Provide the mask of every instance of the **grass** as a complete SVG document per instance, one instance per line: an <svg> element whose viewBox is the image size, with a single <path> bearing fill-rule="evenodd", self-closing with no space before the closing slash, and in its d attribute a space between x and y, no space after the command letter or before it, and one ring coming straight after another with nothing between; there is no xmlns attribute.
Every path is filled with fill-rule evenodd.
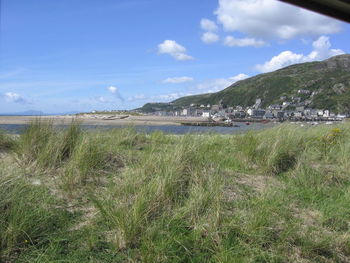
<svg viewBox="0 0 350 263"><path fill-rule="evenodd" d="M224 135L214 134L177 136L156 132L149 134L137 133L132 127L107 131L85 132L74 122L67 130L57 130L50 122L34 121L16 140L0 135L0 145L11 145L2 148L0 167L0 261L9 262L350 262L350 191L350 126L347 122L336 127L322 126L305 128L289 125L283 125L270 129L238 135Z"/></svg>
<svg viewBox="0 0 350 263"><path fill-rule="evenodd" d="M13 148L15 144L15 142L11 137L1 130L0 131L0 151L4 151L9 150Z"/></svg>
<svg viewBox="0 0 350 263"><path fill-rule="evenodd" d="M41 121L39 118L31 123L20 137L16 151L25 164L36 162L40 168L49 168L58 167L64 160L69 159L80 138L81 130L78 121L73 120L68 129L61 131L54 129L52 121Z"/></svg>

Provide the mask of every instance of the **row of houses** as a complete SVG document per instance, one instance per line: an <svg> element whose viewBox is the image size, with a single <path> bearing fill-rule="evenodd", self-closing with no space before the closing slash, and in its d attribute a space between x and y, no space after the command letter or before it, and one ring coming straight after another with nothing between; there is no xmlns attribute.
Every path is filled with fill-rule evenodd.
<svg viewBox="0 0 350 263"><path fill-rule="evenodd" d="M258 98L253 106L244 108L243 106L229 107L225 108L221 101L218 105L198 105L192 104L188 107L183 108L175 111L159 111L155 112L156 115L171 116L189 116L211 118L236 119L244 119L248 118L257 119L277 119L281 121L286 120L339 120L347 117L346 115L336 114L324 109L316 109L308 108L306 104L301 105L297 102L284 102L280 105L278 104L270 105L265 109L261 108L262 100ZM300 93L307 93L307 90L300 90ZM288 110L292 106L294 110Z"/></svg>

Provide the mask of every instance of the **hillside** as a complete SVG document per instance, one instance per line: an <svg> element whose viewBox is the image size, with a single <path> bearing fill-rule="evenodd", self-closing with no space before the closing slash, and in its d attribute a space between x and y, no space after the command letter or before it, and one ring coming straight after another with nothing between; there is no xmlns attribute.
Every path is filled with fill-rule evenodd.
<svg viewBox="0 0 350 263"><path fill-rule="evenodd" d="M258 98L262 99L262 108L269 105L282 103L281 96L286 96L287 100L294 96L298 96L297 91L303 89L317 93L313 96L300 96L305 100L311 100L310 107L328 109L337 112L350 112L350 55L346 54L333 57L329 59L319 62L311 62L292 65L276 71L255 76L235 83L220 92L214 93L183 97L172 102L161 106L162 109L169 110L169 104L174 108L183 106L187 106L193 103L198 104L218 104L221 99L224 105L231 106L241 105L246 107L254 104L255 100ZM153 105L149 103L139 109L146 112L152 111Z"/></svg>

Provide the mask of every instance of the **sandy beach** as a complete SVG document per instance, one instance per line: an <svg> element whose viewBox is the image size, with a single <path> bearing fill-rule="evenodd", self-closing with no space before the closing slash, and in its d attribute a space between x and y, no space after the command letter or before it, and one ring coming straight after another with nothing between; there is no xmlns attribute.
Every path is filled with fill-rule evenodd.
<svg viewBox="0 0 350 263"><path fill-rule="evenodd" d="M181 122L197 122L206 121L208 118L198 117L184 117L162 116L157 116L149 115L139 116L99 115L93 115L88 114L79 116L67 115L43 116L0 116L0 124L26 124L34 120L39 119L44 121L50 120L56 125L68 124L74 119L81 121L82 124L89 125L152 125L181 125Z"/></svg>

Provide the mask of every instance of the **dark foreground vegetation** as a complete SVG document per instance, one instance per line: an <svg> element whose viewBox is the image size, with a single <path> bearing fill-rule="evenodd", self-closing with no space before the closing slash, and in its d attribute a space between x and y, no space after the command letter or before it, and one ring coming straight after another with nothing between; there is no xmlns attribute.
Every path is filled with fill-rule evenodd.
<svg viewBox="0 0 350 263"><path fill-rule="evenodd" d="M56 130L51 123L33 122L18 138L11 138L0 132L0 262L242 262L350 262L350 124L306 128L284 125L267 130L239 135L219 135L215 134L176 136L156 132L148 134L137 133L131 128L99 132L83 132L75 122L67 130Z"/></svg>

